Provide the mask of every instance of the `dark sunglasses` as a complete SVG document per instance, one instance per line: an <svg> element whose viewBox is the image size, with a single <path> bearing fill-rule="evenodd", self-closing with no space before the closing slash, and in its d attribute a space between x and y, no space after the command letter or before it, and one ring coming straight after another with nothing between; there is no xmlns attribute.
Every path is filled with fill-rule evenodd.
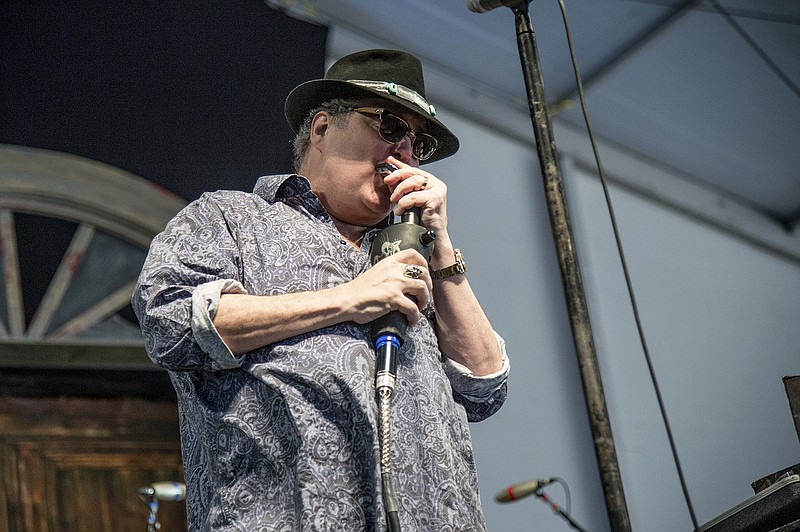
<svg viewBox="0 0 800 532"><path fill-rule="evenodd" d="M359 113L379 117L379 125L378 132L381 138L390 143L397 143L403 140L408 135L412 141L412 153L415 158L421 161L426 160L431 157L438 147L438 143L437 139L429 134L422 132L413 132L407 122L400 117L382 108L364 107L354 109L352 110Z"/></svg>

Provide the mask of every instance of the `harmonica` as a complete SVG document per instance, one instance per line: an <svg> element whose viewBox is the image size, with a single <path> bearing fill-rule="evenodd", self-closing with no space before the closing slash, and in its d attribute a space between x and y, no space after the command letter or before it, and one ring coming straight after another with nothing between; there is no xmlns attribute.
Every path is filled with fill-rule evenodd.
<svg viewBox="0 0 800 532"><path fill-rule="evenodd" d="M392 164L387 162L377 164L375 168L377 173L385 177L385 176L398 169L398 167Z"/></svg>

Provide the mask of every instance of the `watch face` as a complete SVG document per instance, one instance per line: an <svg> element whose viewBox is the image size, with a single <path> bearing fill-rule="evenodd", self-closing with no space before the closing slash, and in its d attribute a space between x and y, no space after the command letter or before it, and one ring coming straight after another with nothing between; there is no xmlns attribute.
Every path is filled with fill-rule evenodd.
<svg viewBox="0 0 800 532"><path fill-rule="evenodd" d="M466 264L459 249L454 250L456 264L456 268L459 273L464 273L466 270Z"/></svg>

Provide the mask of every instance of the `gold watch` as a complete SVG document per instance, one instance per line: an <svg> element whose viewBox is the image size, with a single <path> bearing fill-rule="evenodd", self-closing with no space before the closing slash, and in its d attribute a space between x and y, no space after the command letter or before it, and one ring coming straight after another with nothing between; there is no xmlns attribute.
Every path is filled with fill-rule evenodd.
<svg viewBox="0 0 800 532"><path fill-rule="evenodd" d="M463 257L459 249L454 249L455 263L452 265L439 270L431 271L431 278L435 280L438 279L442 279L456 275L463 274L467 271L467 267Z"/></svg>

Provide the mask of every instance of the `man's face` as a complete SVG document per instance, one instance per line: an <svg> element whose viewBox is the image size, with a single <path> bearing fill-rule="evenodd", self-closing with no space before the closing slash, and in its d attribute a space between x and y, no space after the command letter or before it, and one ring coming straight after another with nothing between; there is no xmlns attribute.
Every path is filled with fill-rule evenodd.
<svg viewBox="0 0 800 532"><path fill-rule="evenodd" d="M411 154L411 139L407 136L397 143L389 143L379 135L378 130L380 122L377 116L353 112L344 117L345 126L341 127L331 124L327 129L322 147L324 171L324 179L319 180L315 190L322 199L327 210L338 219L357 225L373 225L387 216L392 208L389 198L392 191L384 184L383 176L376 171L376 166L392 156L411 166L418 166L419 162ZM412 114L397 108L388 107L383 100L364 102L365 106L385 108L404 119L414 131L421 131L424 122Z"/></svg>

